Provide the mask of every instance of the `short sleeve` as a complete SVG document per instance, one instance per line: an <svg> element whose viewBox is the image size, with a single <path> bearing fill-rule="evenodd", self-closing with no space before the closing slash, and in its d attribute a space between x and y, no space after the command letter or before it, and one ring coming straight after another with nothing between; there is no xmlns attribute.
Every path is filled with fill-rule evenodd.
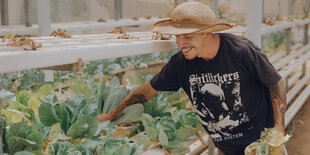
<svg viewBox="0 0 310 155"><path fill-rule="evenodd" d="M242 59L251 75L258 79L261 83L267 87L270 87L276 84L281 78L277 71L269 61L265 54L253 43L251 41L247 41L249 46L244 48L241 53L241 59Z"/></svg>
<svg viewBox="0 0 310 155"><path fill-rule="evenodd" d="M179 81L178 78L177 73L179 69L176 67L180 66L177 64L180 63L177 59L177 55L174 55L156 76L152 79L151 79L150 83L153 88L158 91L178 91L180 87Z"/></svg>

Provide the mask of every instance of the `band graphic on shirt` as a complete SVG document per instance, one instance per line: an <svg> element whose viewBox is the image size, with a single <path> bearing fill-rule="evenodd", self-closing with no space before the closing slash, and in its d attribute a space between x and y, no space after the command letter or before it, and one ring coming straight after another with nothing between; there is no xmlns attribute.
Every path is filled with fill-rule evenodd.
<svg viewBox="0 0 310 155"><path fill-rule="evenodd" d="M216 142L238 138L242 137L243 135L238 129L242 124L249 121L247 114L241 100L240 93L240 79L238 71L233 73L219 74L207 73L199 75L195 74L190 75L189 78L191 97L193 104L201 122L212 138Z"/></svg>

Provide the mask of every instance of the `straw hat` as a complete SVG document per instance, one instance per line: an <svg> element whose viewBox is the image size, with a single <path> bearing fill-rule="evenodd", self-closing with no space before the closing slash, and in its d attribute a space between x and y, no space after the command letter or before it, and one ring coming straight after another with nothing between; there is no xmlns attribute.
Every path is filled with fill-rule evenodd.
<svg viewBox="0 0 310 155"><path fill-rule="evenodd" d="M215 15L211 9L206 5L199 2L184 2L177 6L172 13L171 18L171 19L160 21L155 23L152 28L152 31L155 32L162 34L171 34L175 35L179 34L198 33L211 32L215 32L224 30L228 29L232 27L230 24L224 23L215 23Z"/></svg>

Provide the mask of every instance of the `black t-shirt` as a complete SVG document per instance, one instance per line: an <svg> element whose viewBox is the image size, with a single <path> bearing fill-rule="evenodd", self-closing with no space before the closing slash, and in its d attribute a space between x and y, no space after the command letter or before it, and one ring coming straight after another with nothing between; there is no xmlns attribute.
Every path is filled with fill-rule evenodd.
<svg viewBox="0 0 310 155"><path fill-rule="evenodd" d="M250 143L258 139L261 131L265 128L274 126L274 121L273 110L268 88L274 85L280 80L280 76L259 48L246 38L231 34L219 33L220 39L220 46L217 55L212 59L207 61L201 58L195 58L192 60L187 60L183 55L181 51L175 54L163 68L150 82L153 88L159 91L176 91L182 87L189 97L203 126L212 138L216 146L226 154L238 154Z"/></svg>

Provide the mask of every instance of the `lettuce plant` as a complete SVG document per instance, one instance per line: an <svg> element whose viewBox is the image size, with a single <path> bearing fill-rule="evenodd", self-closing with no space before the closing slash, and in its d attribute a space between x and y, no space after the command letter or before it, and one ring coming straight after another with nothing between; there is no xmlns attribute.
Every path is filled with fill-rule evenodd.
<svg viewBox="0 0 310 155"><path fill-rule="evenodd" d="M9 154L13 154L19 151L28 150L26 151L35 152L41 152L42 147L44 139L44 135L42 133L38 132L34 126L28 126L28 122L26 121L21 121L23 122L16 123L11 126L8 131L5 138L6 138L9 150Z"/></svg>

